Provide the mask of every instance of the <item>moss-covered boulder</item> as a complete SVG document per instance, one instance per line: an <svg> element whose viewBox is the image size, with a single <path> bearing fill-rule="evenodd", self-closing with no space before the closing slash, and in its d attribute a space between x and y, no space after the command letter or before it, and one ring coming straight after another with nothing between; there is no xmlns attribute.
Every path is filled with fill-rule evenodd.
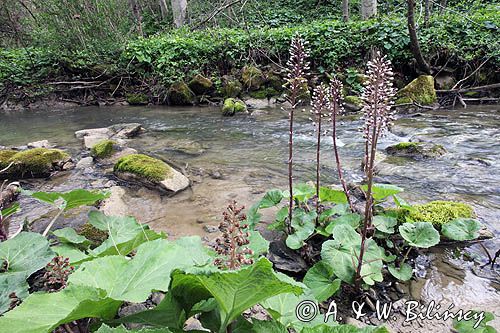
<svg viewBox="0 0 500 333"><path fill-rule="evenodd" d="M109 157L113 154L114 150L114 145L116 145L116 142L111 140L103 140L94 145L91 149L91 156L95 157L100 159Z"/></svg>
<svg viewBox="0 0 500 333"><path fill-rule="evenodd" d="M278 91L271 87L267 87L256 91L251 91L249 95L250 95L250 97L257 99L268 99L268 100L274 96L278 96L280 94Z"/></svg>
<svg viewBox="0 0 500 333"><path fill-rule="evenodd" d="M395 145L390 146L386 148L386 151L389 155L401 157L406 157L418 159L425 158L434 158L442 156L448 152L442 145L430 143L422 142L402 142Z"/></svg>
<svg viewBox="0 0 500 333"><path fill-rule="evenodd" d="M428 203L419 205L415 205L408 211L406 216L410 221L421 222L430 222L436 225L441 225L458 218L474 218L475 214L473 208L469 205L464 203L449 201L433 201Z"/></svg>
<svg viewBox="0 0 500 333"><path fill-rule="evenodd" d="M36 178L49 176L53 172L67 169L71 163L71 159L69 155L62 150L41 148L36 148L22 151L4 150L0 151L0 170L4 170L0 175L0 179L11 178Z"/></svg>
<svg viewBox="0 0 500 333"><path fill-rule="evenodd" d="M197 95L203 95L208 93L212 90L213 86L213 82L210 79L203 76L199 74L198 74L192 78L188 85L191 90L192 91Z"/></svg>
<svg viewBox="0 0 500 333"><path fill-rule="evenodd" d="M227 98L224 102L223 106L222 107L222 114L225 116L233 116L237 113L245 112L247 109L246 104L242 101L238 99L232 98Z"/></svg>
<svg viewBox="0 0 500 333"><path fill-rule="evenodd" d="M271 88L278 92L282 92L284 89L283 85L284 87L285 82L279 75L272 73L268 73L266 79L265 85L269 88Z"/></svg>
<svg viewBox="0 0 500 333"><path fill-rule="evenodd" d="M362 109L363 105L363 101L360 97L352 95L351 95L344 97L345 108L349 111L358 111Z"/></svg>
<svg viewBox="0 0 500 333"><path fill-rule="evenodd" d="M397 98L396 105L398 104L417 103L421 105L429 105L433 104L437 101L437 97L436 92L434 85L434 78L429 75L422 75L417 78L411 82L397 93Z"/></svg>
<svg viewBox="0 0 500 333"><path fill-rule="evenodd" d="M141 93L137 93L135 94L127 94L126 96L126 100L130 105L135 106L147 105L149 103L149 99L147 95Z"/></svg>
<svg viewBox="0 0 500 333"><path fill-rule="evenodd" d="M170 105L191 105L195 104L195 95L193 92L185 82L180 81L172 84L168 90L168 94L167 94Z"/></svg>
<svg viewBox="0 0 500 333"><path fill-rule="evenodd" d="M223 84L221 90L222 95L226 98L235 98L240 96L243 90L243 87L241 83L237 80L233 78L229 77L228 77L224 79Z"/></svg>
<svg viewBox="0 0 500 333"><path fill-rule="evenodd" d="M189 186L189 179L179 172L171 167L166 163L158 159L142 154L134 154L121 157L114 166L114 172L117 177L126 181L137 183L141 184L149 188L156 189L162 192L177 192L183 190Z"/></svg>
<svg viewBox="0 0 500 333"><path fill-rule="evenodd" d="M241 78L243 83L246 89L251 90L257 90L265 83L266 79L266 78L263 72L258 68L254 66L246 66L242 69Z"/></svg>

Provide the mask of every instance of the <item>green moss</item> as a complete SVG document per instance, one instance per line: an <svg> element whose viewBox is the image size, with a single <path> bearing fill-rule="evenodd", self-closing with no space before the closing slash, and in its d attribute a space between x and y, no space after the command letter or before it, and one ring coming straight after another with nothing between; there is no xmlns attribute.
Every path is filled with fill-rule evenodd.
<svg viewBox="0 0 500 333"><path fill-rule="evenodd" d="M181 81L182 82L177 82L171 85L168 91L168 98L171 105L193 105L195 101L195 95L188 86L187 84Z"/></svg>
<svg viewBox="0 0 500 333"><path fill-rule="evenodd" d="M357 107L362 107L363 105L363 101L360 97L350 95L352 96L346 96L344 99L345 102L353 105Z"/></svg>
<svg viewBox="0 0 500 333"><path fill-rule="evenodd" d="M16 155L18 152L19 151L9 150L0 150L0 170L5 168L11 163L9 162L8 162L12 156Z"/></svg>
<svg viewBox="0 0 500 333"><path fill-rule="evenodd" d="M94 145L91 149L91 154L93 157L100 158L105 158L111 156L114 150L113 147L116 143L115 141L109 140L103 140Z"/></svg>
<svg viewBox="0 0 500 333"><path fill-rule="evenodd" d="M108 237L109 236L107 231L100 230L89 223L84 223L77 231L78 234L85 237L91 241L97 246L98 246L104 242Z"/></svg>
<svg viewBox="0 0 500 333"><path fill-rule="evenodd" d="M414 207L408 212L407 216L411 221L422 222L430 222L436 225L439 225L447 223L457 218L472 218L476 216L473 209L470 205L462 203L449 201L433 201L426 204L412 206Z"/></svg>
<svg viewBox="0 0 500 333"><path fill-rule="evenodd" d="M149 101L149 99L147 95L143 94L127 94L126 97L126 101L131 105L147 105Z"/></svg>
<svg viewBox="0 0 500 333"><path fill-rule="evenodd" d="M69 159L69 155L62 151L57 149L36 148L23 151L12 153L12 151L4 151L0 152L0 164L4 166L4 168L13 163L11 167L5 172L8 175L24 177L25 175L38 176L48 175L52 170L55 163L68 159ZM7 159L5 158L11 156Z"/></svg>
<svg viewBox="0 0 500 333"><path fill-rule="evenodd" d="M132 154L123 157L118 160L114 167L114 172L125 172L134 174L138 176L143 177L150 181L157 182L161 181L168 177L172 172L172 168L164 162L160 160L150 157L146 155L138 154Z"/></svg>
<svg viewBox="0 0 500 333"><path fill-rule="evenodd" d="M422 144L419 142L402 142L393 146L392 145L393 149L399 150L403 150L418 149L418 147Z"/></svg>
<svg viewBox="0 0 500 333"><path fill-rule="evenodd" d="M263 85L265 81L265 77L262 71L258 68L254 66L246 66L242 69L242 73L241 75L242 81L246 88L250 89L251 90L257 90Z"/></svg>
<svg viewBox="0 0 500 333"><path fill-rule="evenodd" d="M234 98L240 96L241 93L243 89L242 84L237 80L229 80L224 83L222 90L222 93L223 97L228 98Z"/></svg>
<svg viewBox="0 0 500 333"><path fill-rule="evenodd" d="M410 103L414 102L423 105L427 105L435 103L437 99L436 92L434 86L434 78L429 75L422 75L417 78L411 82L405 87L398 92L396 104L401 104Z"/></svg>
<svg viewBox="0 0 500 333"><path fill-rule="evenodd" d="M250 96L253 98L260 99L272 98L271 97L279 95L279 92L274 89L275 88L269 87L267 88L266 88L255 91L250 92Z"/></svg>
<svg viewBox="0 0 500 333"><path fill-rule="evenodd" d="M267 76L266 85L267 86L270 88L271 88L278 92L282 92L284 83L283 79L279 76L275 74L271 73L270 72Z"/></svg>
<svg viewBox="0 0 500 333"><path fill-rule="evenodd" d="M191 90L197 95L202 95L208 92L212 89L213 85L212 81L209 79L199 74L197 74L189 83L188 85Z"/></svg>
<svg viewBox="0 0 500 333"><path fill-rule="evenodd" d="M224 102L222 109L222 112L224 116L232 116L238 113L246 111L246 107L245 103L237 99L233 98L227 98Z"/></svg>

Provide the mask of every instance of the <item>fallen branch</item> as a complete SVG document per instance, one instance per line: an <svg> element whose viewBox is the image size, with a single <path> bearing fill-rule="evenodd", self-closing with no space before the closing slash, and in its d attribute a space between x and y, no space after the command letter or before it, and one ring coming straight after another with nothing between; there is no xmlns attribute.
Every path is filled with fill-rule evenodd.
<svg viewBox="0 0 500 333"><path fill-rule="evenodd" d="M458 93L475 91L490 90L496 89L500 88L500 83L495 83L495 84L480 86L468 88L453 89L447 90L436 90L437 93L445 94L446 93Z"/></svg>
<svg viewBox="0 0 500 333"><path fill-rule="evenodd" d="M218 8L208 17L199 23L194 27L196 29L211 20L221 12L226 9L236 4L241 2L241 0L236 0L222 6Z"/></svg>

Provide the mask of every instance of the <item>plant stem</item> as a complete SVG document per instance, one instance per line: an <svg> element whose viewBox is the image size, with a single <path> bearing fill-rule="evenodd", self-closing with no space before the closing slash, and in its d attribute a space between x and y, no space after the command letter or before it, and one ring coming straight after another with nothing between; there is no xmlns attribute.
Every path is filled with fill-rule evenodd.
<svg viewBox="0 0 500 333"><path fill-rule="evenodd" d="M317 122L318 126L317 131L317 137L316 158L316 211L316 225L320 224L319 223L319 205L320 183L320 156L321 136L322 124L321 117L322 119L321 112L316 116L318 117Z"/></svg>
<svg viewBox="0 0 500 333"><path fill-rule="evenodd" d="M292 232L291 226L293 214L293 132L294 112L293 105L289 112L289 150L288 169L289 191L289 208L288 217L287 230L290 235Z"/></svg>
<svg viewBox="0 0 500 333"><path fill-rule="evenodd" d="M51 221L44 231L42 235L43 236L47 236L48 233L55 222L61 215L64 211L64 208L60 208L58 213Z"/></svg>

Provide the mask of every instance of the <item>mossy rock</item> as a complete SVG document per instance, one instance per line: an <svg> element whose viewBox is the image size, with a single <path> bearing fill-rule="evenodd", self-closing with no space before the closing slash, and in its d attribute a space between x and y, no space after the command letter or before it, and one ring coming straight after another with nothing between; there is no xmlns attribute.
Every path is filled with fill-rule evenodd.
<svg viewBox="0 0 500 333"><path fill-rule="evenodd" d="M96 158L105 158L109 157L113 154L114 150L114 145L116 145L116 142L111 140L103 140L96 144L91 148L91 156L95 157Z"/></svg>
<svg viewBox="0 0 500 333"><path fill-rule="evenodd" d="M242 69L242 73L241 75L242 81L245 87L246 88L250 90L257 90L265 83L266 79L264 73L258 68L254 66L246 66Z"/></svg>
<svg viewBox="0 0 500 333"><path fill-rule="evenodd" d="M243 101L233 98L227 98L224 102L224 103L222 107L222 114L225 116L233 116L237 113L244 112L247 110L246 105Z"/></svg>
<svg viewBox="0 0 500 333"><path fill-rule="evenodd" d="M137 106L146 105L149 103L149 99L147 95L139 93L137 94L127 94L126 96L126 100L130 105Z"/></svg>
<svg viewBox="0 0 500 333"><path fill-rule="evenodd" d="M269 99L274 96L278 96L280 94L278 91L271 87L269 87L255 91L250 92L250 94L249 94L252 98L259 99Z"/></svg>
<svg viewBox="0 0 500 333"><path fill-rule="evenodd" d="M434 158L442 156L448 152L442 145L430 143L420 142L402 142L395 145L390 146L386 148L386 152L391 155L400 157L421 158Z"/></svg>
<svg viewBox="0 0 500 333"><path fill-rule="evenodd" d="M107 231L101 230L95 227L91 224L89 223L85 223L78 228L77 233L80 235L85 237L94 243L94 246L98 246L102 244L109 236Z"/></svg>
<svg viewBox="0 0 500 333"><path fill-rule="evenodd" d="M70 160L70 156L62 150L41 148L32 149L21 151L6 150L0 151L0 170L4 169L11 165L7 170L0 174L0 178L10 177L23 178L35 178L48 176L52 171L61 170L64 163Z"/></svg>
<svg viewBox="0 0 500 333"><path fill-rule="evenodd" d="M297 97L301 104L303 105L308 103L311 99L311 93L310 91L306 80L300 78L294 79L300 81L299 92ZM285 84L285 86L286 90L290 90L291 83L294 81L290 81Z"/></svg>
<svg viewBox="0 0 500 333"><path fill-rule="evenodd" d="M407 215L409 220L417 222L430 222L436 225L441 225L450 222L455 219L460 218L475 218L476 216L473 209L470 205L464 203L449 201L434 201L420 205L414 205Z"/></svg>
<svg viewBox="0 0 500 333"><path fill-rule="evenodd" d="M434 78L429 75L422 75L417 78L411 82L397 93L397 98L396 104L417 103L421 105L429 105L433 104L437 101L437 97L436 92L434 85Z"/></svg>
<svg viewBox="0 0 500 333"><path fill-rule="evenodd" d="M132 154L123 157L118 160L114 167L114 171L117 172L131 173L144 178L152 182L159 182L169 177L172 173L172 168L162 161L146 155L140 154Z"/></svg>
<svg viewBox="0 0 500 333"><path fill-rule="evenodd" d="M266 80L266 83L265 83L268 88L271 88L278 92L282 92L284 89L283 85L284 87L285 82L281 77L273 73L268 73Z"/></svg>
<svg viewBox="0 0 500 333"><path fill-rule="evenodd" d="M195 104L195 95L188 86L185 82L180 81L180 82L173 83L170 87L168 91L168 98L171 105L191 105Z"/></svg>
<svg viewBox="0 0 500 333"><path fill-rule="evenodd" d="M223 82L222 93L223 97L228 98L235 98L240 96L243 90L243 86L242 85L238 80L234 79L229 79Z"/></svg>
<svg viewBox="0 0 500 333"><path fill-rule="evenodd" d="M213 82L209 79L199 74L198 74L192 78L188 85L191 90L192 91L197 95L202 95L207 93L211 91L213 87Z"/></svg>
<svg viewBox="0 0 500 333"><path fill-rule="evenodd" d="M344 97L345 108L349 111L358 111L362 109L363 105L363 101L360 97L352 95L351 95Z"/></svg>

